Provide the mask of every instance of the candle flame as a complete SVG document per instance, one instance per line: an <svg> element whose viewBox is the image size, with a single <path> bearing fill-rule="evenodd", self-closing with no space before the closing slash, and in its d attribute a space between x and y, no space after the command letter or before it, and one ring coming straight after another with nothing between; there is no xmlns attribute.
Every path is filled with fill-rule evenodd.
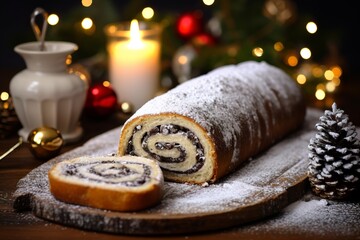
<svg viewBox="0 0 360 240"><path fill-rule="evenodd" d="M139 24L137 20L135 19L131 21L130 28L130 38L129 47L133 49L138 49L143 47L143 43L141 39L140 29L139 28Z"/></svg>

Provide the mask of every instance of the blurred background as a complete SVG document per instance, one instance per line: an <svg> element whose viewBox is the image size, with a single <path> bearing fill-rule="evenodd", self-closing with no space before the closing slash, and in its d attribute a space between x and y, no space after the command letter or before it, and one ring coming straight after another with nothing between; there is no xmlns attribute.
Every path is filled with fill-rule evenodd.
<svg viewBox="0 0 360 240"><path fill-rule="evenodd" d="M72 63L78 63L86 69L91 76L92 84L107 80L107 66L106 37L103 29L107 24L138 19L142 21L159 22L163 27L161 50L161 67L160 91L165 91L188 79L207 72L217 67L249 60L266 61L283 69L290 74L303 90L309 105L322 109L329 108L334 101L350 115L350 119L356 124L360 126L360 75L359 46L360 38L357 32L360 18L354 1L341 2L337 1L285 0L189 0L174 1L158 0L123 0L119 1L111 0L22 0L9 1L1 7L0 14L2 32L0 42L0 71L1 91L8 91L8 83L13 75L25 67L23 59L13 51L17 44L36 40L30 24L30 17L36 6L45 9L53 19L47 28L46 40L69 41L77 43L80 49L73 54ZM184 56L187 61L178 61L178 56Z"/></svg>

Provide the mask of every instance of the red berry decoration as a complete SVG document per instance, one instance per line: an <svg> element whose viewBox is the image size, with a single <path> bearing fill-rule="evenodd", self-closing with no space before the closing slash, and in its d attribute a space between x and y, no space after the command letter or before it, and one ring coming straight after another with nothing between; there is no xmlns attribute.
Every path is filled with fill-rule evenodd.
<svg viewBox="0 0 360 240"><path fill-rule="evenodd" d="M190 13L185 13L180 16L177 20L176 27L178 34L182 37L188 39L194 36L202 31L202 14L199 12L188 12Z"/></svg>
<svg viewBox="0 0 360 240"><path fill-rule="evenodd" d="M114 113L117 108L117 97L115 92L112 88L111 86L105 86L101 84L98 83L88 89L87 97L84 110L86 114L92 117L100 118L101 117L106 117Z"/></svg>

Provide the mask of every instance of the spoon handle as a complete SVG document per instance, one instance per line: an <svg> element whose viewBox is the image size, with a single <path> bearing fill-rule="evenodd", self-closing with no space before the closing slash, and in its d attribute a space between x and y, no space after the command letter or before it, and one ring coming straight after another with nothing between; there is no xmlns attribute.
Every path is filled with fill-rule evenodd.
<svg viewBox="0 0 360 240"><path fill-rule="evenodd" d="M44 9L37 7L31 15L31 25L37 40L40 42L40 51L44 51L45 49L45 44L44 46L46 32L48 24L47 22L48 14ZM40 30L40 28L38 24L36 22L36 18L38 15L42 15L43 20L42 25L42 30Z"/></svg>

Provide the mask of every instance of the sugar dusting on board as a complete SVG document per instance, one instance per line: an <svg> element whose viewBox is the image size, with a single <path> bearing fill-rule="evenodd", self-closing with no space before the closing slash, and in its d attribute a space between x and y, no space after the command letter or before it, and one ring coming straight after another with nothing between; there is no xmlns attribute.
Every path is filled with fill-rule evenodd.
<svg viewBox="0 0 360 240"><path fill-rule="evenodd" d="M209 213L231 211L245 207L263 199L271 199L286 191L289 186L303 176L307 166L305 159L307 154L307 145L310 138L314 133L314 125L321 113L310 109L307 115L307 119L302 129L277 144L266 152L250 160L240 169L218 183L199 186L166 182L164 198L160 205L138 213L141 214L159 214L164 220L173 215L184 216L196 214L205 215ZM116 151L120 127L93 138L83 146L61 155L33 170L25 177L19 181L14 197L16 198L14 206L19 210L28 210L30 206L22 205L25 198L30 196L30 204L35 215L60 223L64 223L64 216L68 217L66 225L95 230L113 232L115 227L117 232L132 231L126 223L126 218L136 218L136 213L131 213L127 215L123 215L108 211L81 206L68 204L58 201L50 194L47 176L47 172L51 166L60 161L84 155L101 156L110 155ZM315 231L320 233L325 230L334 231L344 234L352 229L346 229L346 222L351 221L360 224L360 220L355 215L360 213L359 204L329 204L326 200L312 199L302 199L290 205L272 218L268 220L263 220L256 223L239 227L238 231L250 232L256 234L257 230L266 231L271 231L271 229L296 229L292 231L306 232ZM140 221L132 221L131 226L134 232L141 229ZM342 229L331 228L328 224L338 224Z"/></svg>
<svg viewBox="0 0 360 240"><path fill-rule="evenodd" d="M203 213L216 210L220 211L231 210L235 207L247 204L253 195L261 192L265 196L272 197L284 190L282 187L267 187L271 184L276 183L276 179L290 171L292 167L295 167L293 174L295 178L303 175L306 170L304 163L297 167L297 164L306 158L307 152L306 150L308 142L308 127L304 126L303 130L299 131L270 149L265 153L244 164L242 168L225 178L217 184L210 184L207 186L201 186L167 182L165 184L165 195L163 201L158 207L147 210L150 212L178 214L184 213L188 214ZM85 155L102 156L116 152L118 138L120 129L115 129L108 133L99 136L91 140L82 147L64 154L46 163L35 169L23 179L20 182L17 194L24 194L27 192L35 193L43 198L53 199L49 191L48 184L47 173L51 166L57 162Z"/></svg>
<svg viewBox="0 0 360 240"><path fill-rule="evenodd" d="M349 237L360 236L360 204L357 202L338 202L319 198L309 193L299 200L291 204L274 217L269 219L239 228L238 231L244 233L256 235L257 231L263 234L276 232L287 236L292 235L301 236L303 240L308 236L318 236L320 240L322 236L332 236L332 239L353 239ZM354 228L354 226L359 226L358 228Z"/></svg>

